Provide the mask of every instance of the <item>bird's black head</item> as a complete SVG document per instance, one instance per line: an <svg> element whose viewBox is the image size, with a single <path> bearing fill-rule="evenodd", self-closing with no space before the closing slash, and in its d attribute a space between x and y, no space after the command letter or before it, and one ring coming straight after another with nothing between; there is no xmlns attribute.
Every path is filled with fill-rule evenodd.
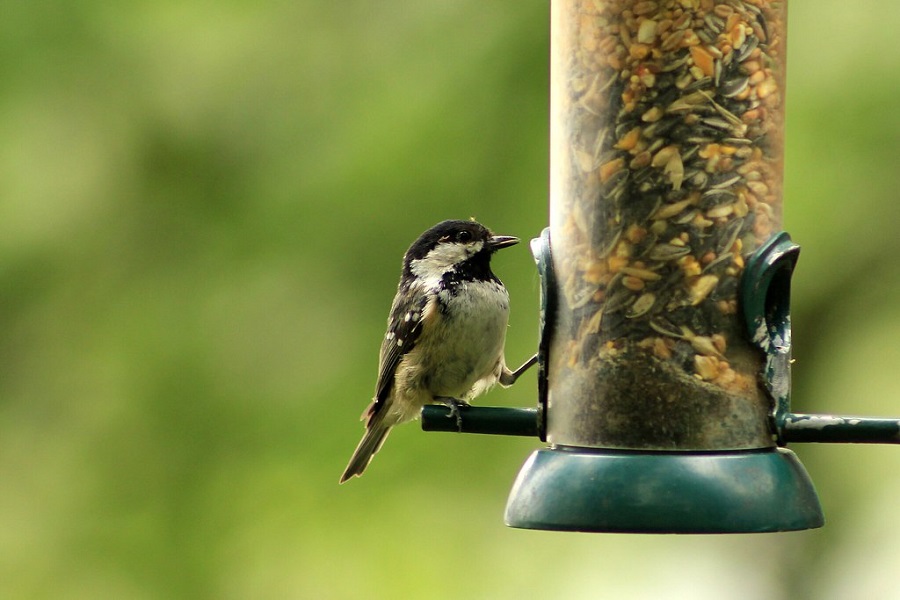
<svg viewBox="0 0 900 600"><path fill-rule="evenodd" d="M495 251L518 243L518 238L507 236L496 236L488 229L476 221L448 220L437 224L423 233L410 247L404 256L403 277L419 277L432 280L445 278L447 274L456 274L469 279L486 279L493 278L490 268L490 257Z"/></svg>

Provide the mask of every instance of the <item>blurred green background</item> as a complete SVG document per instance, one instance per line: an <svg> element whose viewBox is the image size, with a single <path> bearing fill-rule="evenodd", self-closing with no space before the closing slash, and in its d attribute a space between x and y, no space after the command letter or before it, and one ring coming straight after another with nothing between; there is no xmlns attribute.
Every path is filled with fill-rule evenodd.
<svg viewBox="0 0 900 600"><path fill-rule="evenodd" d="M0 594L5 598L692 598L898 598L900 447L795 446L820 491L828 523L822 531L746 536L645 536L566 534L505 529L501 514L511 482L537 441L422 433L415 424L397 430L366 476L339 487L336 481L363 429L356 419L372 393L379 344L402 253L417 234L440 219L476 217L501 233L534 238L546 224L548 3L406 1L154 2L6 2L0 22L0 505ZM804 247L794 286L795 410L900 417L900 218L899 3L792 2L790 18L786 227ZM512 364L530 355L536 343L537 277L525 243L494 261L514 300L507 354ZM513 406L535 403L534 373L513 389L491 393L483 403Z"/></svg>

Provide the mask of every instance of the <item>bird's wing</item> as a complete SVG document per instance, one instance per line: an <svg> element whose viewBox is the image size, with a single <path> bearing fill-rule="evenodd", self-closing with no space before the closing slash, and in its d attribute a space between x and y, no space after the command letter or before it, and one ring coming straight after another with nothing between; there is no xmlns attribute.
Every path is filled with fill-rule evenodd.
<svg viewBox="0 0 900 600"><path fill-rule="evenodd" d="M374 400L364 414L364 418L370 418L379 411L388 397L394 381L395 372L403 356L414 348L422 330L422 323L427 319L430 312L434 310L435 300L424 293L407 294L402 290L395 298L388 321L388 329L381 346L378 376Z"/></svg>

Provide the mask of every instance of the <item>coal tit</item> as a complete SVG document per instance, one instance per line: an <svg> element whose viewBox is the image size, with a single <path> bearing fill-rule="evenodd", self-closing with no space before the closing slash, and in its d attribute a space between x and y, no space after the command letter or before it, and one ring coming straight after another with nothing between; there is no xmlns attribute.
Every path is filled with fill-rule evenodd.
<svg viewBox="0 0 900 600"><path fill-rule="evenodd" d="M340 479L341 483L364 472L372 457L380 448L393 426L417 418L424 404L438 402L450 405L458 417L459 408L498 382L506 388L536 361L536 356L512 372L505 365L504 347L509 311L509 297L506 288L490 269L490 261L494 252L518 243L518 238L494 235L484 226L474 221L448 220L429 228L413 243L404 255L401 279L389 315L387 331L381 346L378 375L374 398L360 417L366 421L366 431Z"/></svg>

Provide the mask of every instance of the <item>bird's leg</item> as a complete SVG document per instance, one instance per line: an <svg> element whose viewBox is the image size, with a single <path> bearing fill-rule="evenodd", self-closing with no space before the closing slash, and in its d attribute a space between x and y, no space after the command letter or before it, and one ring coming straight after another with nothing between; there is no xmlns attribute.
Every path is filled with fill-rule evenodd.
<svg viewBox="0 0 900 600"><path fill-rule="evenodd" d="M522 374L535 364L537 363L538 355L536 354L512 372L505 367L499 378L499 383L505 387L511 386Z"/></svg>
<svg viewBox="0 0 900 600"><path fill-rule="evenodd" d="M456 398L441 396L433 398L437 401L449 407L450 411L448 418L455 418L456 420L458 431L462 434L462 422L461 409L470 407L468 402Z"/></svg>

